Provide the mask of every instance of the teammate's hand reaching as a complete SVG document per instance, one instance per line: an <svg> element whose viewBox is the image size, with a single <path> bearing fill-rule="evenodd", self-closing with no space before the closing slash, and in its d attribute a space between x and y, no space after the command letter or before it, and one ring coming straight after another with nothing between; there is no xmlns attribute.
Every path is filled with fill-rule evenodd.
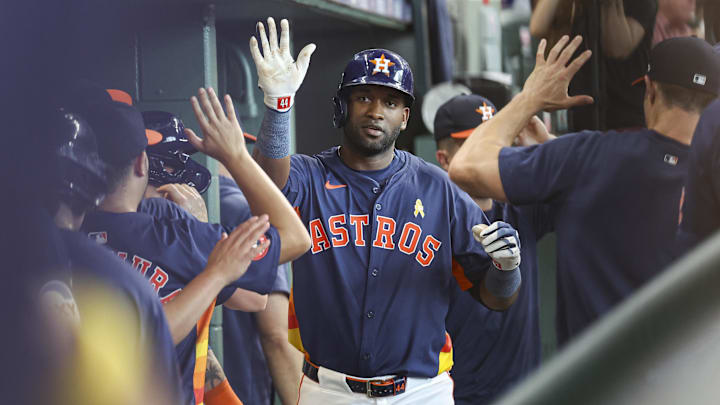
<svg viewBox="0 0 720 405"><path fill-rule="evenodd" d="M538 144L542 144L548 141L556 138L556 136L549 133L543 122L537 116L533 116L523 130L517 136L513 144L516 146L529 146Z"/></svg>
<svg viewBox="0 0 720 405"><path fill-rule="evenodd" d="M200 221L204 222L208 222L208 217L206 205L204 200L200 194L195 188L185 184L166 184L157 188L157 191L165 198L175 203L187 211Z"/></svg>
<svg viewBox="0 0 720 405"><path fill-rule="evenodd" d="M582 42L582 36L577 36L569 43L569 36L563 36L551 50L546 60L544 56L547 42L544 38L538 46L536 57L536 65L533 71L524 84L522 93L532 101L536 111L543 110L551 111L589 104L593 103L593 98L587 95L569 96L568 91L569 83L582 66L591 57L592 53L589 49L570 62L572 56Z"/></svg>
<svg viewBox="0 0 720 405"><path fill-rule="evenodd" d="M196 149L220 161L227 166L229 162L239 157L249 155L245 144L243 132L237 119L231 97L227 94L224 99L227 113L224 110L215 92L211 87L207 90L200 88L197 97L191 97L191 105L204 137L200 138L189 128L184 129L188 139Z"/></svg>
<svg viewBox="0 0 720 405"><path fill-rule="evenodd" d="M512 270L518 267L521 261L520 252L520 240L517 231L511 226L505 222L497 221L490 225L480 224L473 226L472 230L475 240L481 243L487 254L491 257L496 268L500 270Z"/></svg>
<svg viewBox="0 0 720 405"><path fill-rule="evenodd" d="M263 238L265 231L269 228L268 215L263 215L259 217L252 217L237 227L229 236L224 234L222 239L215 246L208 259L206 271L216 272L227 285L245 274L253 258L260 256L269 246L270 241Z"/></svg>
<svg viewBox="0 0 720 405"><path fill-rule="evenodd" d="M258 22L257 26L262 44L262 55L260 52L257 39L253 36L250 40L250 50L255 63L258 76L258 84L264 93L264 102L270 108L282 112L288 111L293 106L295 94L302 83L308 69L311 55L317 47L313 44L308 44L300 52L296 61L294 61L290 52L290 35L289 22L285 19L280 20L281 30L279 45L276 27L274 19L270 17L267 21L269 33L269 39L262 22Z"/></svg>

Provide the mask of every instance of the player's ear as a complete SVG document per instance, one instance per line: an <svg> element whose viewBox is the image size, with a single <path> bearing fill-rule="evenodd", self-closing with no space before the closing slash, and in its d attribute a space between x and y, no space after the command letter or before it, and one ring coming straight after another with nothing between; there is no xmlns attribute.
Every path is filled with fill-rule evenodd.
<svg viewBox="0 0 720 405"><path fill-rule="evenodd" d="M147 155L144 150L138 157L136 157L133 163L133 173L139 177L144 177L148 173L149 169L149 161Z"/></svg>
<svg viewBox="0 0 720 405"><path fill-rule="evenodd" d="M410 108L408 107L404 107L403 110L403 121L401 126L401 130L405 130L406 129L410 114Z"/></svg>
<svg viewBox="0 0 720 405"><path fill-rule="evenodd" d="M436 154L435 156L438 163L445 171L448 171L449 165L449 158L448 153L446 150L442 149L438 149L436 150Z"/></svg>
<svg viewBox="0 0 720 405"><path fill-rule="evenodd" d="M651 105L655 104L657 100L657 83L652 81L646 74L643 79L645 84L645 88L646 96Z"/></svg>

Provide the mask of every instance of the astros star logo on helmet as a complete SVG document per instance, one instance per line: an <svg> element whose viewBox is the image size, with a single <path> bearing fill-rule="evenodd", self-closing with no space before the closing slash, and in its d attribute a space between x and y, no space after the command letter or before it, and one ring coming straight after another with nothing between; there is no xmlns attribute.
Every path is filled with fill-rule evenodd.
<svg viewBox="0 0 720 405"><path fill-rule="evenodd" d="M382 53L380 58L371 59L370 62L374 64L375 66L372 74L380 73L384 73L384 74L389 77L390 73L389 67L396 64L389 59L385 59L385 55Z"/></svg>

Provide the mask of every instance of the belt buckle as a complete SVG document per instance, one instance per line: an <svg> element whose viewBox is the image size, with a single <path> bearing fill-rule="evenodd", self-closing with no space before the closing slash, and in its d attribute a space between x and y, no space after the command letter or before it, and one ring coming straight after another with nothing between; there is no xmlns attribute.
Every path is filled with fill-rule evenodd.
<svg viewBox="0 0 720 405"><path fill-rule="evenodd" d="M373 397L372 390L372 380L367 380L366 383L366 395L371 398Z"/></svg>

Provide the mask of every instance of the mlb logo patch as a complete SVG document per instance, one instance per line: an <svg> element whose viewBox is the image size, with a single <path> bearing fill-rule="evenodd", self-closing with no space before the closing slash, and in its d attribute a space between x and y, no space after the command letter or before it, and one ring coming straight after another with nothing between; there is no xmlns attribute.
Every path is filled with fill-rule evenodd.
<svg viewBox="0 0 720 405"><path fill-rule="evenodd" d="M701 74L695 74L693 78L693 83L699 85L704 86L706 83L706 76Z"/></svg>
<svg viewBox="0 0 720 405"><path fill-rule="evenodd" d="M104 232L92 232L88 234L88 237L96 242L100 244L106 244L107 242L107 232L103 231Z"/></svg>
<svg viewBox="0 0 720 405"><path fill-rule="evenodd" d="M678 157L673 155L667 154L665 154L664 158L664 162L673 166L676 166L678 162Z"/></svg>

